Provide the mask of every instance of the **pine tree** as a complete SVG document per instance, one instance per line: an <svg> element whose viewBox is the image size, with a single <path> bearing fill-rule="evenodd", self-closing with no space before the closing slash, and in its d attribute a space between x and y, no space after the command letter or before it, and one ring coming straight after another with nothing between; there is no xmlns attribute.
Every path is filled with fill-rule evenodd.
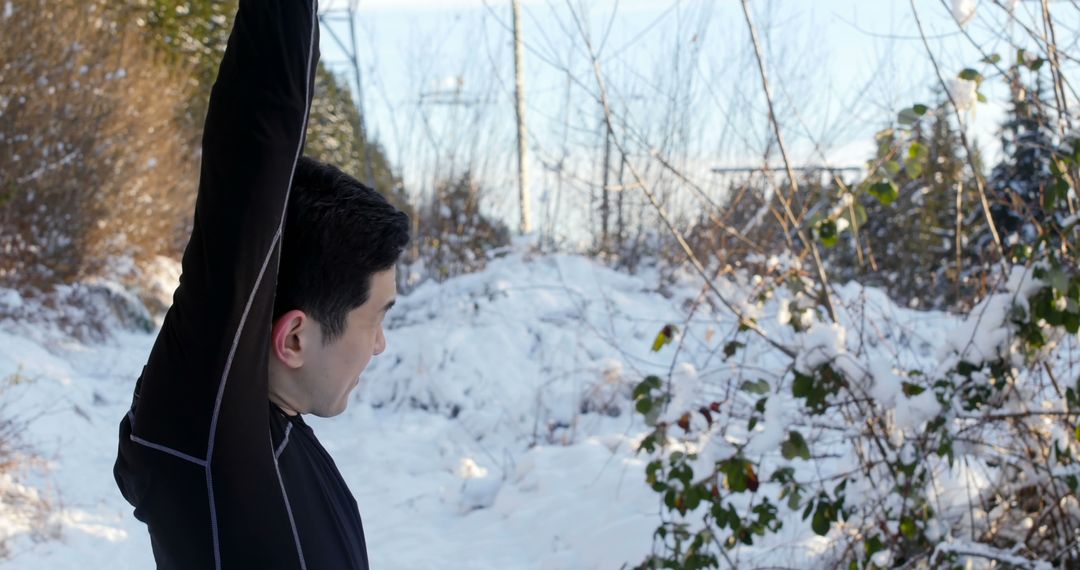
<svg viewBox="0 0 1080 570"><path fill-rule="evenodd" d="M1021 84L1018 68L1012 69L1012 105L1009 118L1002 126L1001 135L1003 158L994 168L987 185L987 191L992 203L991 215L999 234L1005 245L1030 244L1038 237L1043 214L1042 205L1043 191L1052 179L1051 165L1056 146L1056 137L1052 120L1047 114L1043 103L1040 77L1036 75L1034 85L1029 89Z"/></svg>
<svg viewBox="0 0 1080 570"><path fill-rule="evenodd" d="M369 183L366 173L367 152L370 156L374 187L396 206L406 212L411 213L406 193L399 178L394 174L382 148L376 141L364 140L360 126L360 113L346 84L320 63L316 72L315 91L308 126L305 154L319 160L333 165L364 183Z"/></svg>

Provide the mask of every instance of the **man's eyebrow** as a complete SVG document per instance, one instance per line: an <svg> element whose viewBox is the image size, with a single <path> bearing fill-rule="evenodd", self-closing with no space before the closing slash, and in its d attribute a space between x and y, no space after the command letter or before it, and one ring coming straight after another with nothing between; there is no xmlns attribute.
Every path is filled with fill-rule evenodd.
<svg viewBox="0 0 1080 570"><path fill-rule="evenodd" d="M394 299L390 301L382 308L382 312L388 312L390 308L394 306L396 302L396 299Z"/></svg>

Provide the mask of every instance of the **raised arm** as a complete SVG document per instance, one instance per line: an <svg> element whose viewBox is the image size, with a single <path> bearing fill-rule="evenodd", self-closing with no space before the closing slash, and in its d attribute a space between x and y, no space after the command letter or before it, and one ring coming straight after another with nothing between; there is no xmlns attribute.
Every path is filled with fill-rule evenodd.
<svg viewBox="0 0 1080 570"><path fill-rule="evenodd" d="M191 524L201 521L211 529L210 540L216 567L250 568L298 567L296 545L264 543L256 552L250 549L270 536L295 536L273 458L268 427L267 372L268 347L281 238L292 175L302 150L318 54L317 0L242 0L211 97L202 142L203 153L193 231L183 257L181 281L140 381L139 394L132 420L132 440L205 472L205 503L190 506Z"/></svg>
<svg viewBox="0 0 1080 570"><path fill-rule="evenodd" d="M143 379L134 433L196 457L206 457L210 426L222 384L228 387L237 376L265 376L266 347L277 267L277 253L292 174L302 147L317 55L316 3L311 0L242 0L212 94L203 134L201 171L193 231L183 257L181 282L152 352ZM259 406L266 404L264 380Z"/></svg>

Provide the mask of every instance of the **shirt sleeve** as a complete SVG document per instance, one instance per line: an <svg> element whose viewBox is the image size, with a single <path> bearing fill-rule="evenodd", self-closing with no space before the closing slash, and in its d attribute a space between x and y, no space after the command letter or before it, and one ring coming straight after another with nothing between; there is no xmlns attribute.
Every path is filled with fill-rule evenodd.
<svg viewBox="0 0 1080 570"><path fill-rule="evenodd" d="M202 141L202 159L193 230L182 259L182 277L140 380L139 396L131 427L132 440L182 459L205 472L206 492L192 508L208 516L216 566L273 568L302 566L298 546L266 538L296 536L290 510L274 460L269 433L267 373L274 293L286 207L293 174L302 151L318 56L317 0L240 0L234 26L211 93Z"/></svg>

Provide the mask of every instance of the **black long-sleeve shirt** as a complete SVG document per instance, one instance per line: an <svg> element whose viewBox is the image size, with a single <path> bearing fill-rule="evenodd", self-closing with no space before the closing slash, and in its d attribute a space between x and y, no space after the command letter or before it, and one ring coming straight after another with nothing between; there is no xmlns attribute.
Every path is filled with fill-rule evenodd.
<svg viewBox="0 0 1080 570"><path fill-rule="evenodd" d="M159 569L367 569L366 549L357 505L333 462L301 417L286 417L268 401L268 361L274 294L288 196L294 170L302 151L318 56L317 0L242 0L210 100L202 141L203 153L193 231L183 256L181 282L135 389L131 410L121 422L119 448L114 473L122 494L135 508L135 517L147 524Z"/></svg>

